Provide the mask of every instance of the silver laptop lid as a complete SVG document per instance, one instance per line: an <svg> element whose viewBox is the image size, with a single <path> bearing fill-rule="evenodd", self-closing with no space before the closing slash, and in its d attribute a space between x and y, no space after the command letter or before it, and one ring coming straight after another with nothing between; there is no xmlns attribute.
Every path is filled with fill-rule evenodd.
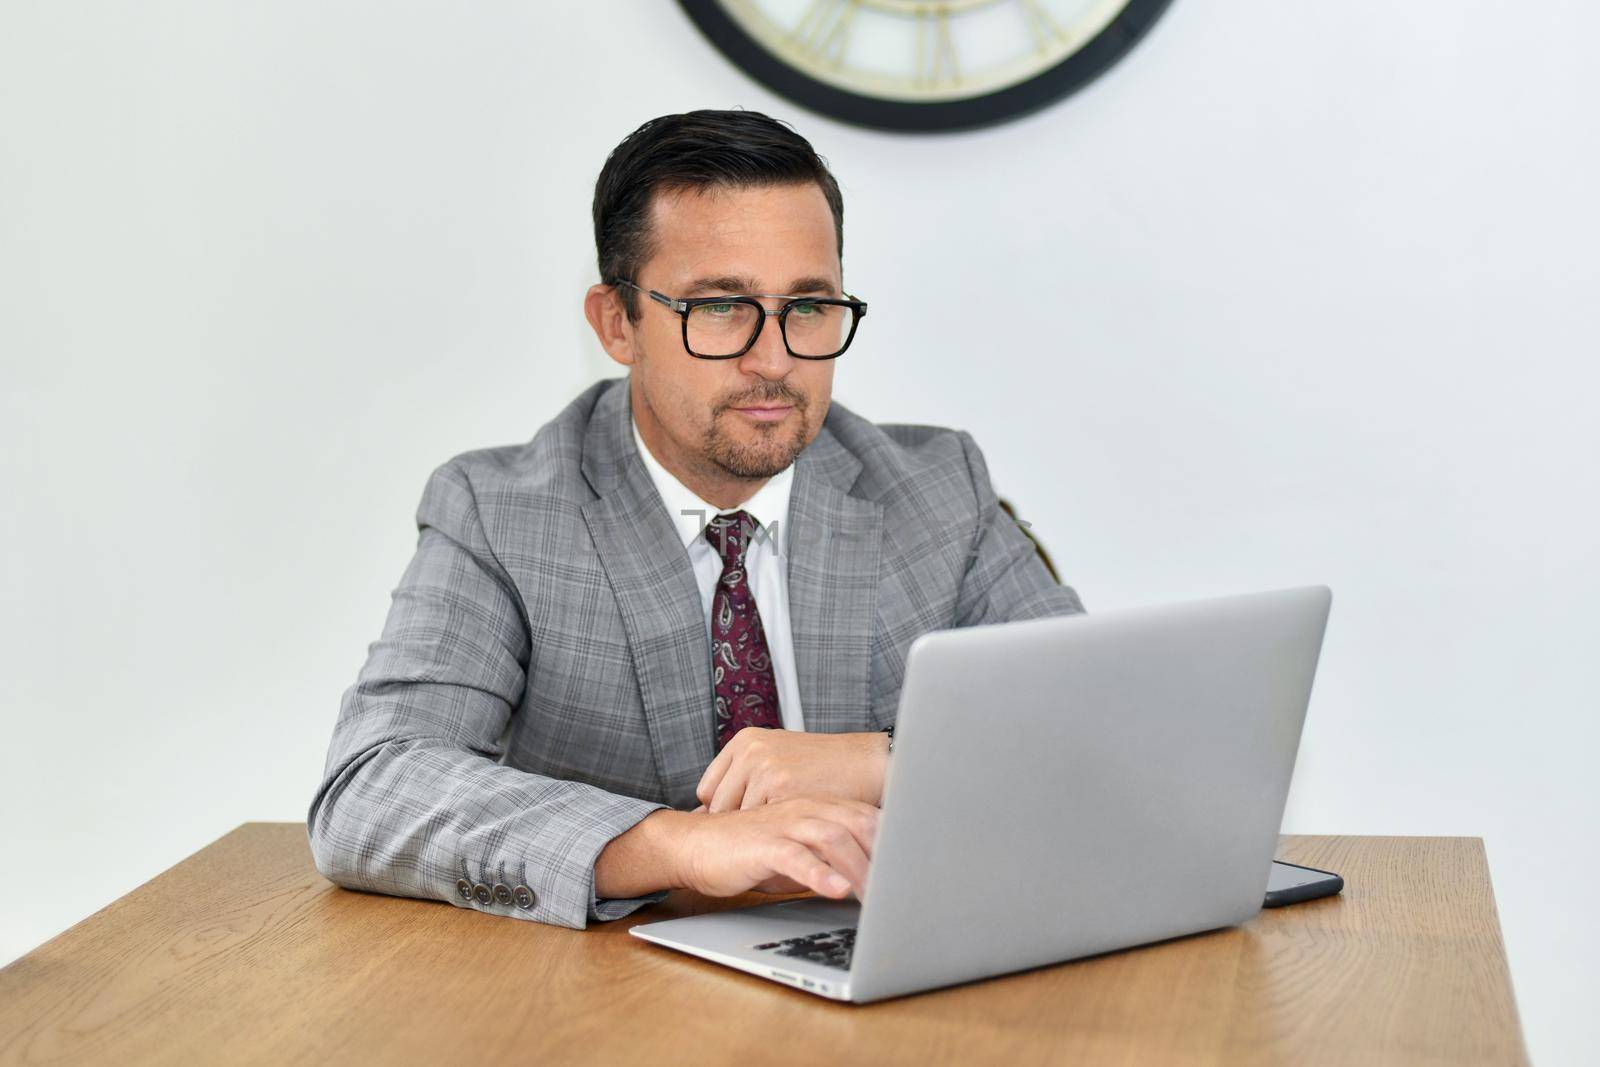
<svg viewBox="0 0 1600 1067"><path fill-rule="evenodd" d="M1223 598L925 633L912 644L850 979L853 999L870 999L1003 973L1241 922L1261 908L1331 600L1328 588L1317 586Z"/></svg>

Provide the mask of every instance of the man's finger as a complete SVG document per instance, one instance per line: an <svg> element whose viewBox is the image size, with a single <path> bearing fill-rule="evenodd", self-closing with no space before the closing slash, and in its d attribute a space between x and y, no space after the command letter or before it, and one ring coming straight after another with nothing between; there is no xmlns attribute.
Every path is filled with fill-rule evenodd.
<svg viewBox="0 0 1600 1067"><path fill-rule="evenodd" d="M787 839L777 844L772 870L786 876L819 894L837 899L847 896L851 890L848 877L833 868L821 857L804 845L794 839Z"/></svg>
<svg viewBox="0 0 1600 1067"><path fill-rule="evenodd" d="M708 805L708 810L713 813L739 809L740 802L746 790L747 772L735 763L723 777Z"/></svg>
<svg viewBox="0 0 1600 1067"><path fill-rule="evenodd" d="M839 823L850 831L865 855L870 858L873 854L880 813L880 809L861 801L825 797L816 799L811 811L813 817Z"/></svg>
<svg viewBox="0 0 1600 1067"><path fill-rule="evenodd" d="M858 898L864 898L869 861L863 849L851 830L840 823L825 819L803 819L792 825L788 832L790 836L806 845L832 867L847 877Z"/></svg>
<svg viewBox="0 0 1600 1067"><path fill-rule="evenodd" d="M696 790L697 798L704 803L709 803L721 782L732 760L730 751L731 741L730 745L724 746L704 772Z"/></svg>
<svg viewBox="0 0 1600 1067"><path fill-rule="evenodd" d="M696 796L703 804L707 804L715 794L716 790L721 783L723 774L720 770L714 777L709 767L696 787Z"/></svg>
<svg viewBox="0 0 1600 1067"><path fill-rule="evenodd" d="M740 811L762 806L772 801L765 790L755 783L748 783L739 804Z"/></svg>

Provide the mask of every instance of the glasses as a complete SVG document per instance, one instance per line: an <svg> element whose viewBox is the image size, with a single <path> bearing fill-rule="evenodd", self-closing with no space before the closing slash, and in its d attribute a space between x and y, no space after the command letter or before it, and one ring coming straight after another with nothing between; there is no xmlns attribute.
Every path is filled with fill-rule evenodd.
<svg viewBox="0 0 1600 1067"><path fill-rule="evenodd" d="M869 305L846 294L847 299L790 296L786 294L747 294L675 299L653 290L647 291L627 279L614 278L610 284L627 286L678 313L683 319L683 342L690 355L702 359L728 359L740 357L755 344L768 318L776 316L788 353L798 359L823 360L836 358L848 348L861 318ZM778 309L767 309L758 298L782 299L787 302Z"/></svg>

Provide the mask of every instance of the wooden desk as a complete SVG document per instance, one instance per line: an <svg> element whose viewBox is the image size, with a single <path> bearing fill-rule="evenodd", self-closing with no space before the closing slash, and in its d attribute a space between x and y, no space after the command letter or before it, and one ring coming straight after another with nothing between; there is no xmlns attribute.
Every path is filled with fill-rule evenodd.
<svg viewBox="0 0 1600 1067"><path fill-rule="evenodd" d="M0 1063L297 1063L348 1057L358 1063L831 1063L1512 1064L1526 1059L1482 844L1477 838L1287 837L1280 858L1340 871L1348 882L1343 896L1263 913L1242 927L869 1005L839 1004L632 938L626 928L638 922L773 898L748 896L720 902L683 892L623 920L576 931L423 901L342 890L316 874L301 824L250 822L0 971Z"/></svg>

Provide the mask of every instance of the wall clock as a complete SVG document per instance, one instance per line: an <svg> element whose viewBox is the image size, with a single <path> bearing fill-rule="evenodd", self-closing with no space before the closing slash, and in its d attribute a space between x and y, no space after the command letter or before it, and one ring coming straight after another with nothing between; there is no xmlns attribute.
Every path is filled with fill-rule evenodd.
<svg viewBox="0 0 1600 1067"><path fill-rule="evenodd" d="M903 131L957 130L994 124L1034 111L1069 94L1109 68L1135 45L1171 0L732 0L679 0L682 7L707 38L745 72L799 105L857 125Z"/></svg>

